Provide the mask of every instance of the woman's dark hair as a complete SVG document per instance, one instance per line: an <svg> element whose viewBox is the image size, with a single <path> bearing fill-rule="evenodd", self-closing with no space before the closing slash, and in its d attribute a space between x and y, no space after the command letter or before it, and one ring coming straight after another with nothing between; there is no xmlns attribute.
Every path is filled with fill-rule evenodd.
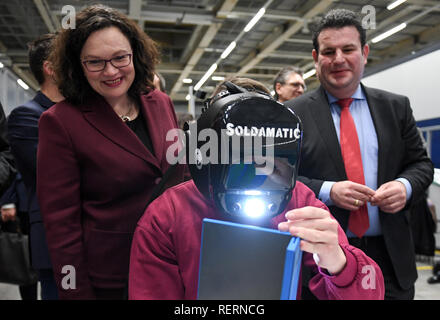
<svg viewBox="0 0 440 320"><path fill-rule="evenodd" d="M153 79L156 65L159 61L159 55L158 50L154 41L144 33L136 23L123 14L116 10L102 5L94 5L86 8L77 14L75 22L76 26L74 29L63 29L54 42L50 58L53 64L55 75L59 89L66 100L74 104L81 104L89 94L93 93L93 89L89 84L84 74L80 59L81 51L90 34L98 30L114 26L118 28L129 40L133 53L132 61L135 71L135 78L128 91L128 95L134 99L138 99L139 95L152 89L153 87Z"/></svg>
<svg viewBox="0 0 440 320"><path fill-rule="evenodd" d="M315 24L313 28L313 45L315 50L319 53L319 48L318 37L322 30L331 28L335 28L339 29L348 26L353 26L358 30L360 38L361 48L363 48L366 43L366 32L361 23L360 18L357 14L352 11L345 9L335 9L329 11L326 15Z"/></svg>

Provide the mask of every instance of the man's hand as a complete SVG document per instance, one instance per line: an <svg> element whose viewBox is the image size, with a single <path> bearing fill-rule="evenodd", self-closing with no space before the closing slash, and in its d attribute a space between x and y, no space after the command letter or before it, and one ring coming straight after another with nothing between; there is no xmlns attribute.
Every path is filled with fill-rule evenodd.
<svg viewBox="0 0 440 320"><path fill-rule="evenodd" d="M332 187L330 193L330 197L334 204L339 207L350 211L354 211L358 210L360 206L371 200L371 199L376 193L374 190L364 185L353 182L348 180L344 181L336 182Z"/></svg>
<svg viewBox="0 0 440 320"><path fill-rule="evenodd" d="M398 212L404 208L406 204L406 190L405 186L402 182L398 181L391 181L382 185L377 189L375 194L371 200L371 204L375 206L379 206L380 210L389 213L394 213Z"/></svg>
<svg viewBox="0 0 440 320"><path fill-rule="evenodd" d="M7 208L1 208L1 218L3 222L12 221L14 221L16 218L16 208L14 207L9 207Z"/></svg>
<svg viewBox="0 0 440 320"><path fill-rule="evenodd" d="M294 236L301 238L300 246L301 250L311 253L316 253L319 257L318 265L322 268L326 269L332 274L336 274L343 270L346 264L346 258L344 253L339 245L338 238L338 222L330 216L329 212L323 209L314 207L306 207L292 210L286 213L287 222L283 222L278 225L278 230L289 232Z"/></svg>

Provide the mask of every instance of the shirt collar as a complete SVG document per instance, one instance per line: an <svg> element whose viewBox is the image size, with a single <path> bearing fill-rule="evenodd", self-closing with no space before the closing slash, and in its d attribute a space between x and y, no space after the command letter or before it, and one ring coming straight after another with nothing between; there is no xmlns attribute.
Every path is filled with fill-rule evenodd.
<svg viewBox="0 0 440 320"><path fill-rule="evenodd" d="M364 93L360 84L359 84L355 92L351 97L351 98L359 100L365 100L366 98ZM327 95L329 103L332 104L332 103L336 103L339 99L331 95L329 92L325 91Z"/></svg>
<svg viewBox="0 0 440 320"><path fill-rule="evenodd" d="M34 98L35 101L39 104L45 108L48 108L55 104L55 103L50 100L47 96L40 91L37 91L37 93L35 97Z"/></svg>

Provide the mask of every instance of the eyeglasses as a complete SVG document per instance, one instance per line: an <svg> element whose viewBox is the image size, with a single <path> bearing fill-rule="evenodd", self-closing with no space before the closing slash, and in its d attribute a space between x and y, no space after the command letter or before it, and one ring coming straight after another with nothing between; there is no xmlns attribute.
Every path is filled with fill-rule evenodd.
<svg viewBox="0 0 440 320"><path fill-rule="evenodd" d="M307 88L305 84L298 82L293 82L289 83L283 83L286 85L292 86L292 87L296 88L303 87L301 88L305 91Z"/></svg>
<svg viewBox="0 0 440 320"><path fill-rule="evenodd" d="M90 60L86 60L82 61L82 62L87 70L91 72L97 72L102 71L105 69L107 62L111 62L109 63L114 67L119 69L120 68L128 66L131 62L131 60L132 54L130 53L118 56L108 60L102 59Z"/></svg>

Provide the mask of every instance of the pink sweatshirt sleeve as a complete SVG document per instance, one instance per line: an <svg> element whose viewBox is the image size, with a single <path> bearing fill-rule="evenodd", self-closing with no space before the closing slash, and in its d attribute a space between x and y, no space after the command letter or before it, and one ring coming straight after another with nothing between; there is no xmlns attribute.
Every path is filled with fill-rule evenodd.
<svg viewBox="0 0 440 320"><path fill-rule="evenodd" d="M324 269L317 267L311 254L305 254L303 263L310 266L318 273L309 281L309 288L318 299L345 300L379 300L384 299L384 280L381 270L374 260L368 257L363 251L348 244L345 234L341 234L342 230L340 227L339 238L340 245L344 252L347 260L345 268L339 273L335 275L331 275Z"/></svg>
<svg viewBox="0 0 440 320"><path fill-rule="evenodd" d="M173 211L169 206L169 201L162 196L159 201L154 201L149 207L138 223L133 239L131 250L129 277L129 299L132 300L177 300L184 299L184 288L181 280L180 282L179 267L171 239L169 226L173 222L167 223L163 221L174 219L172 214L166 214ZM155 212L159 212L163 215L154 215Z"/></svg>

